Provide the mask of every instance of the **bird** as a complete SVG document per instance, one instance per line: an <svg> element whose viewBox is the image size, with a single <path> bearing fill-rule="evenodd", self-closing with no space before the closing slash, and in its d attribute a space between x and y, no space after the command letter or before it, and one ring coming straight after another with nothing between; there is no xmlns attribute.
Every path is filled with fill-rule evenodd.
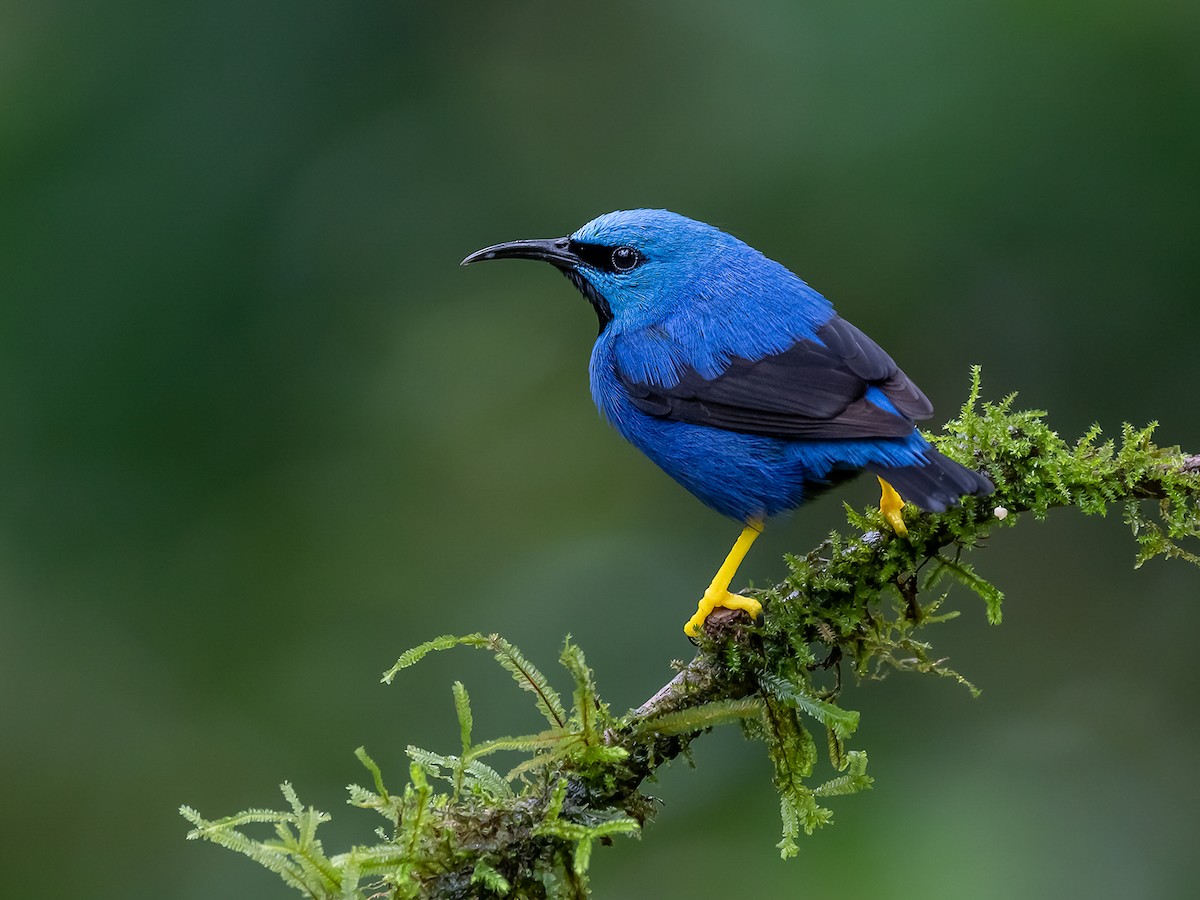
<svg viewBox="0 0 1200 900"><path fill-rule="evenodd" d="M940 454L915 427L934 413L929 399L876 342L836 312L831 302L783 265L717 227L662 209L631 209L601 214L566 237L502 242L469 254L460 265L503 259L544 261L562 272L591 305L600 325L588 365L591 395L602 415L620 434L705 505L741 523L743 529L683 630L694 639L714 608L741 609L757 620L762 604L729 589L736 572L767 519L796 508L865 471L879 478L883 516L900 537L908 534L901 511L905 500L928 512L943 512L966 496L992 493L990 479Z"/></svg>

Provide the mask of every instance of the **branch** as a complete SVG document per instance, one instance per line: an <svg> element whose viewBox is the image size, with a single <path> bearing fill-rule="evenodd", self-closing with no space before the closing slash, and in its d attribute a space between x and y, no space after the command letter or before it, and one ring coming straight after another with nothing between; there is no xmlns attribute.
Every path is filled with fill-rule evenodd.
<svg viewBox="0 0 1200 900"><path fill-rule="evenodd" d="M994 528L1013 527L1023 514L1042 518L1052 509L1070 505L1099 516L1119 502L1138 545L1136 566L1158 555L1200 565L1200 556L1180 544L1200 538L1200 458L1152 443L1153 425L1139 430L1124 425L1120 441L1100 443L1097 427L1069 446L1049 428L1041 411L1013 412L1014 397L980 406L977 369L968 402L934 441L944 454L987 472L997 487L993 497L965 499L963 506L934 516L908 509L908 536L895 536L876 510L847 511L848 533L834 533L804 557L787 557L789 577L758 595L766 614L754 624L740 611L718 610L706 622L695 657L638 708L618 717L601 701L580 649L567 641L559 660L573 682L571 711L546 677L513 646L496 635L442 636L404 654L384 680L428 654L461 645L487 650L532 697L547 723L543 732L474 743L469 696L460 683L453 690L463 744L458 755L441 755L410 747L409 781L400 793L388 792L378 766L360 749L374 789L350 786L351 805L376 810L389 824L379 843L329 857L315 835L327 815L301 805L290 785L283 786L291 811L254 810L211 822L186 806L181 811L195 827L188 837L205 839L250 856L310 898L587 897L587 872L594 844L640 830L654 812L654 801L640 791L645 780L712 727L737 721L747 736L764 742L774 767L783 825L782 856L794 855L799 836L831 822L825 799L870 787L866 752L850 748L859 714L837 705L844 669L864 681L898 670L946 676L974 686L932 654L925 630L959 613L945 610L947 580L963 584L983 600L989 622L1000 623L1003 594L964 559ZM818 756L813 731L823 732L833 778L811 784ZM498 754L521 755L507 775L488 765ZM275 825L275 839L259 841L245 832L260 823Z"/></svg>

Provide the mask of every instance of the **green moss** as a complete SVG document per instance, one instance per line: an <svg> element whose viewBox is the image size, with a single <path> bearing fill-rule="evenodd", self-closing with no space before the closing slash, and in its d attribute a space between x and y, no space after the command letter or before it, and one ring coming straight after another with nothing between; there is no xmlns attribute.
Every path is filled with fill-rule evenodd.
<svg viewBox="0 0 1200 900"><path fill-rule="evenodd" d="M844 667L859 679L876 679L895 669L951 677L976 690L932 653L927 629L959 614L947 608L955 582L981 598L987 621L1000 624L1003 595L964 558L994 529L1012 527L1024 513L1043 518L1051 508L1074 506L1087 515L1106 515L1110 505L1121 503L1137 544L1136 566L1158 556L1200 564L1200 555L1180 543L1200 538L1200 459L1152 443L1154 424L1140 430L1125 425L1119 441L1101 442L1097 426L1070 445L1047 425L1043 411L1013 411L1015 396L980 405L979 369L974 370L969 401L933 440L944 454L988 473L996 492L935 516L906 509L907 537L893 535L877 509L847 510L848 531L834 533L807 555L786 557L789 573L784 582L759 594L767 614L752 627L742 614L712 616L706 626L697 657L644 706L618 718L602 701L581 650L568 639L558 661L571 682L571 709L556 688L518 649L497 635L441 636L402 655L383 680L387 681L431 652L464 646L487 650L531 698L547 725L538 733L475 742L469 694L457 681L452 692L461 736L458 756L441 755L410 746L408 781L399 793L389 792L377 764L360 748L358 757L371 776L372 788L350 785L350 804L384 817L378 843L328 857L316 832L329 815L302 805L290 785L282 785L287 810L253 810L210 821L186 806L180 812L195 826L189 834L243 853L273 871L303 894L314 898L519 897L572 898L588 896L587 875L594 844L639 832L655 807L639 788L658 766L686 752L691 741L713 727L739 721L747 737L765 742L781 804L783 857L796 854L799 837L833 821L824 800L869 788L866 752L846 746L858 730L859 714L837 705ZM834 778L812 785L820 753L812 729L823 731ZM505 751L520 759L505 775L483 760ZM246 829L271 825L272 835L251 838Z"/></svg>

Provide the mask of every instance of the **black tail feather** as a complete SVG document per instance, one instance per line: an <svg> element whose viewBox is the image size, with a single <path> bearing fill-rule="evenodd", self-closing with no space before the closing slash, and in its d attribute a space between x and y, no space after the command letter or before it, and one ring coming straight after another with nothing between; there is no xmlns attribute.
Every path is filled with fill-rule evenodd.
<svg viewBox="0 0 1200 900"><path fill-rule="evenodd" d="M943 512L948 508L959 504L961 497L968 495L986 495L992 493L994 486L988 478L949 459L931 447L925 454L928 464L894 468L870 465L869 470L891 484L904 500L912 503L929 512Z"/></svg>

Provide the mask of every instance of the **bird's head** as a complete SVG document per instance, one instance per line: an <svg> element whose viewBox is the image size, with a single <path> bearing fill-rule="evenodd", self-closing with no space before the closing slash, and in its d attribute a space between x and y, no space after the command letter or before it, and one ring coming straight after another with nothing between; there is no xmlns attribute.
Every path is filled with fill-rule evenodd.
<svg viewBox="0 0 1200 900"><path fill-rule="evenodd" d="M602 332L610 326L619 331L650 326L678 312L684 305L720 305L754 282L774 278L797 278L749 246L712 226L665 210L640 209L607 213L585 224L571 235L554 239L513 241L485 248L468 256L461 264L504 258L521 258L545 261L564 272L596 310Z"/></svg>

